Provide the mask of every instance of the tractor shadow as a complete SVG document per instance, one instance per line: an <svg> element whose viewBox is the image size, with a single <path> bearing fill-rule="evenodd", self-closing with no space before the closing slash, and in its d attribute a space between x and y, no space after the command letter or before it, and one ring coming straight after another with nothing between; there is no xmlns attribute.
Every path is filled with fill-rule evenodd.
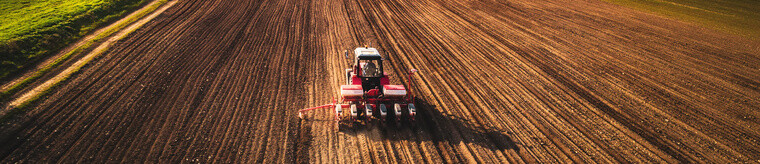
<svg viewBox="0 0 760 164"><path fill-rule="evenodd" d="M340 131L346 134L353 135L364 133L380 133L382 140L420 142L433 142L435 145L448 144L452 147L456 147L458 143L472 144L476 144L484 148L501 151L510 149L519 152L518 144L510 136L512 132L495 130L495 128L483 127L489 125L478 126L462 118L441 113L436 107L421 99L416 99L417 111L418 111L416 121L409 121L403 118L401 122L391 121L381 122L376 120L369 123L356 123L352 125L341 124Z"/></svg>

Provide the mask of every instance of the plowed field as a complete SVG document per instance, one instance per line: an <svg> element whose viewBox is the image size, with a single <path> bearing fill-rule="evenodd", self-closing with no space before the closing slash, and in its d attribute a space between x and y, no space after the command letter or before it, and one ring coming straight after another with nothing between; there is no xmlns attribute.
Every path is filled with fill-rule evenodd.
<svg viewBox="0 0 760 164"><path fill-rule="evenodd" d="M300 162L453 162L528 162L713 162L717 163L758 162L760 155L760 49L757 42L595 0L526 0L510 1L488 0L380 0L376 1L334 0L183 0L119 43L64 84L57 87L34 107L0 127L0 157L2 163L19 162L241 162L245 163ZM413 88L418 98L419 121L384 125L372 124L336 131L331 112L310 113L309 120L298 120L297 109L325 104L338 95L338 86L343 83L343 70L350 65L341 52L370 42L390 57L387 67L395 82ZM420 70L410 83L399 79L412 67Z"/></svg>

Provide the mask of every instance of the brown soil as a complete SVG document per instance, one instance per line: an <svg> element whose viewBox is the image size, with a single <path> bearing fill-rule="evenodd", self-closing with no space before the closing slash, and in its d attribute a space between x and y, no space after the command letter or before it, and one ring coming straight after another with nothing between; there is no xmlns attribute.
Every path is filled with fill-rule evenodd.
<svg viewBox="0 0 760 164"><path fill-rule="evenodd" d="M760 43L594 0L499 1L393 0L369 1L296 0L278 1L182 0L120 42L30 110L0 126L0 158L3 162L209 162L276 163L289 162L417 162L440 163L482 162L487 163L520 162L628 162L639 163L662 162L757 162L760 158ZM336 95L342 72L350 64L339 52L369 42L389 55L394 82L410 85L399 79L410 68L420 69L411 86L418 93L419 121L351 127L336 133L330 112L308 114L309 120L298 120L297 109L328 103Z"/></svg>

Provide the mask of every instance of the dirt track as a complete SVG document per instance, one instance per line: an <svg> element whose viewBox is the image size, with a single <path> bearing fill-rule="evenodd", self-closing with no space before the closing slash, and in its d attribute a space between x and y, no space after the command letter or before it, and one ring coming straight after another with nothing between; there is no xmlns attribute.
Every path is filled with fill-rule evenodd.
<svg viewBox="0 0 760 164"><path fill-rule="evenodd" d="M27 161L132 162L136 161L235 162L431 162L564 162L568 161L625 162L712 162L756 161L760 159L760 44L671 20L596 1L560 0L509 2L493 0L469 1L420 0L411 2L403 0L361 1L301 0L279 1L182 0L123 41L69 82L55 90L34 109L0 127L0 159L4 162ZM350 62L339 56L340 51L370 42L390 55L394 78L412 67L421 70L412 85L419 98L420 118L414 127L391 124L384 128L376 125L335 132L329 112L311 114L308 122L296 118L297 109L324 104L336 97L342 71Z"/></svg>

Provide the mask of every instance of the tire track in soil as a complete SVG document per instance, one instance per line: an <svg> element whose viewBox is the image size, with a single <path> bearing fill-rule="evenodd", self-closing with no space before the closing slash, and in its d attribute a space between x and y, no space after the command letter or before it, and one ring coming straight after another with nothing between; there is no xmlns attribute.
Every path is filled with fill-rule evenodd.
<svg viewBox="0 0 760 164"><path fill-rule="evenodd" d="M596 1L564 0L525 1L446 1L434 0L328 1L324 0L292 1L257 0L253 1L182 1L125 39L26 113L0 126L0 158L4 162L151 162L342 163L371 162L480 163L621 162L640 163L659 162L745 162L758 160L760 86L759 43ZM370 43L389 56L393 82L410 86L417 93L419 114L417 123L357 125L336 133L332 112L308 113L309 120L296 119L297 109L329 103L339 93L337 89L344 82L343 71L352 62L341 57L343 50ZM411 67L420 70L409 85L405 74Z"/></svg>

